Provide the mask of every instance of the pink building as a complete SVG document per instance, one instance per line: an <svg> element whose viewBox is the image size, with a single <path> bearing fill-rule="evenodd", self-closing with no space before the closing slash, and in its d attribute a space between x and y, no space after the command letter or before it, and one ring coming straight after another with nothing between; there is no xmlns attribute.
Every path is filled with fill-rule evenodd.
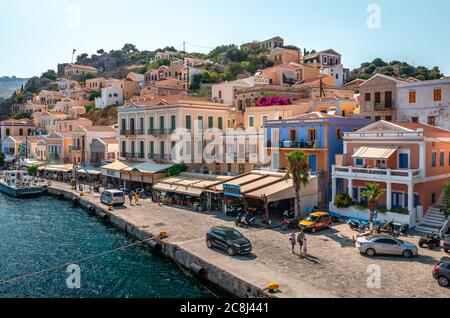
<svg viewBox="0 0 450 318"><path fill-rule="evenodd" d="M372 182L379 183L384 192L378 203L381 212L378 219L389 221L393 220L414 226L419 225L417 229L437 232L446 220L442 217L427 215L427 212L436 210L433 206L438 205L445 184L449 181L450 169L450 131L419 123L393 122L380 121L353 132L344 134L344 155L337 155L336 164L332 170L332 202L330 206L330 211L339 213L349 217L368 219L368 212L359 212L351 207L338 209L333 204L337 194L345 191L357 202L364 206L366 203L361 195L367 183Z"/></svg>

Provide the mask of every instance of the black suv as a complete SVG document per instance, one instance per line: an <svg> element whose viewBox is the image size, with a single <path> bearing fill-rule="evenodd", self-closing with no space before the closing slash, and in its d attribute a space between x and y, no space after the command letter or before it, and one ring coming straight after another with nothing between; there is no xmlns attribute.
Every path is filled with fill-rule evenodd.
<svg viewBox="0 0 450 318"><path fill-rule="evenodd" d="M450 257L443 257L440 263L434 267L433 273L433 277L438 281L439 285L443 286L444 287L449 287L450 285Z"/></svg>
<svg viewBox="0 0 450 318"><path fill-rule="evenodd" d="M249 240L243 236L240 232L232 228L226 227L212 227L206 235L206 243L208 248L216 247L221 249L227 252L230 256L237 255L242 255L251 253L252 249L252 246Z"/></svg>

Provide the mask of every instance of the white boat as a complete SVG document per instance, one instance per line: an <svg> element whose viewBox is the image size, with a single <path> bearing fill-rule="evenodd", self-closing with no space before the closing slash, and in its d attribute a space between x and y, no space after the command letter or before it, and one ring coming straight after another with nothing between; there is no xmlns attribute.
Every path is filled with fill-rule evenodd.
<svg viewBox="0 0 450 318"><path fill-rule="evenodd" d="M12 170L10 171L6 171L0 180L0 191L11 196L16 197L24 197L37 196L43 194L45 187L41 185L30 176L26 171L16 170Z"/></svg>

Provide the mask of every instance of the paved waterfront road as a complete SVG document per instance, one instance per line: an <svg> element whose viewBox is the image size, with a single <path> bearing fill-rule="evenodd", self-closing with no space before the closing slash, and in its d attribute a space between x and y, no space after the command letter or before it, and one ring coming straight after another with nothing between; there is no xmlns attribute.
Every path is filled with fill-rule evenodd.
<svg viewBox="0 0 450 318"><path fill-rule="evenodd" d="M277 297L428 297L450 297L450 289L441 288L431 275L434 266L445 253L420 249L420 256L411 260L395 257L378 257L371 259L359 254L350 238L355 233L348 229L348 225L339 225L332 229L313 235L308 235L308 242L309 251L312 256L307 259L301 259L296 255L291 254L288 234L273 230L248 229L242 231L254 244L254 255L232 258L218 250L208 250L204 241L206 232L210 226L217 225L234 226L234 220L209 214L196 213L170 207L161 207L146 200L139 206L113 211L116 215L153 233L158 233L162 228L169 232L169 240L174 243L231 273L262 288L266 287L272 280L280 283L282 292ZM379 265L381 270L381 288L367 288L368 267L372 265ZM91 200L99 201L98 195L86 195ZM418 237L410 237L406 239L418 243ZM67 189L67 185L57 185Z"/></svg>

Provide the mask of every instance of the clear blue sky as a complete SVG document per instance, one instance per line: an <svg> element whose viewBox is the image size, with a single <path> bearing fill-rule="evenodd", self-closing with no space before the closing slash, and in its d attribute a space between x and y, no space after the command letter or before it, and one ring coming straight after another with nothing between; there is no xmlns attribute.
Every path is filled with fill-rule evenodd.
<svg viewBox="0 0 450 318"><path fill-rule="evenodd" d="M446 75L450 75L450 37L447 33L450 29L450 0L423 1L419 0L327 0L314 1L294 0L172 0L168 1L140 0L2 0L0 11L0 75L30 76L39 74L48 69L56 69L58 62L70 62L72 49L76 48L78 54L84 52L91 54L101 48L108 50L121 48L125 42L136 44L139 49L150 50L170 45L180 50L183 41L209 47L231 43L240 44L254 40L263 40L276 35L283 37L286 43L309 49L319 50L333 48L342 54L345 66L351 68L379 56L387 60L395 59L429 67L438 65ZM374 2L381 10L381 28L372 29L367 26L368 6ZM187 51L209 51L187 45ZM80 12L79 19L75 18L78 7Z"/></svg>

